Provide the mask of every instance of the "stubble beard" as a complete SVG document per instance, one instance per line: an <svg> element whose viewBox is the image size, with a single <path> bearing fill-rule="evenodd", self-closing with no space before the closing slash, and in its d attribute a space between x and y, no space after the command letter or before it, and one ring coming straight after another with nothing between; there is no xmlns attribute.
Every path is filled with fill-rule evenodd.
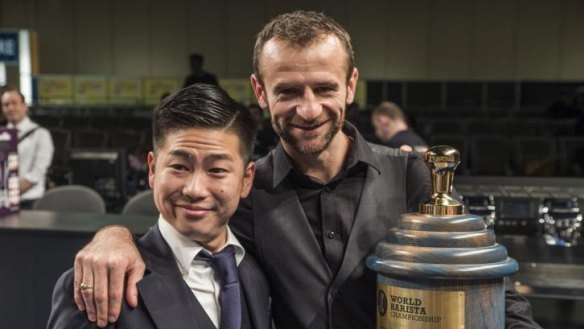
<svg viewBox="0 0 584 329"><path fill-rule="evenodd" d="M276 119L272 120L272 124L275 131L280 137L285 142L293 148L297 152L304 155L318 155L328 148L336 134L341 130L344 123L344 116L340 117L335 113L324 112L323 114L316 119L309 122L302 119L297 116L281 119L280 120ZM295 136L291 133L292 125L308 127L316 127L328 121L332 122L332 124L328 130L322 135L309 140L303 140Z"/></svg>

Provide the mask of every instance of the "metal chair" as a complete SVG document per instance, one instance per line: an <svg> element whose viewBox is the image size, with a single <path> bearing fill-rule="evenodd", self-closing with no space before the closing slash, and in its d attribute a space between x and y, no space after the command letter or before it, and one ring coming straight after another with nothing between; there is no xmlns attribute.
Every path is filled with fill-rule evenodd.
<svg viewBox="0 0 584 329"><path fill-rule="evenodd" d="M139 193L130 198L124 206L121 214L130 215L138 215L145 216L154 217L158 216L159 212L154 202L152 190L147 190Z"/></svg>
<svg viewBox="0 0 584 329"><path fill-rule="evenodd" d="M55 149L53 159L53 165L60 165L66 163L68 159L68 153L71 147L71 132L67 130L63 129L54 128L50 130L50 131Z"/></svg>
<svg viewBox="0 0 584 329"><path fill-rule="evenodd" d="M66 185L56 187L49 190L38 200L33 205L33 210L44 210L64 212L83 212L101 214L106 214L106 206L104 201L100 195L95 191L87 187L78 185Z"/></svg>

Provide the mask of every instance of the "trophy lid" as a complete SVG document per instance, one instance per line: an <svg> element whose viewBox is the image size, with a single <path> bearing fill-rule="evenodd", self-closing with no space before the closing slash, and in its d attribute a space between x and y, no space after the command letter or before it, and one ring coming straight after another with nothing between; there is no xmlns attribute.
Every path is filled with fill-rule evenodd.
<svg viewBox="0 0 584 329"><path fill-rule="evenodd" d="M425 154L425 159L431 171L432 179L432 187L433 193L429 200L420 205L420 213L428 215L438 216L451 215L457 215L462 214L463 207L461 203L450 195L452 191L452 186L455 168L460 164L460 153L455 148L445 145L431 147Z"/></svg>

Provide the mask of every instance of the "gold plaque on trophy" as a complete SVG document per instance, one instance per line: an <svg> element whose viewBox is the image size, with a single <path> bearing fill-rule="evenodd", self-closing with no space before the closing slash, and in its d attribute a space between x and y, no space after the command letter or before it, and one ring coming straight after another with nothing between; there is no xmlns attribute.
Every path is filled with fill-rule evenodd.
<svg viewBox="0 0 584 329"><path fill-rule="evenodd" d="M464 311L465 293L462 291L445 291L412 289L378 284L378 294L377 298L378 308L377 321L379 329L465 329L465 316Z"/></svg>

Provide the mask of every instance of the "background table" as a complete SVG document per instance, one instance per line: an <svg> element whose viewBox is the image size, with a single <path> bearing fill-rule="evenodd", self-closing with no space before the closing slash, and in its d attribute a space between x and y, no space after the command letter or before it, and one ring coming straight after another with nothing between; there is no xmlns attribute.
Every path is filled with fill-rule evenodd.
<svg viewBox="0 0 584 329"><path fill-rule="evenodd" d="M153 218L134 216L58 213L43 211L23 211L0 219L0 327L14 329L19 328L28 329L45 328L50 310L52 292L55 282L62 273L72 266L76 251L88 242L97 230L105 225L121 224L130 228L138 235L142 235L156 222L157 218Z"/></svg>

